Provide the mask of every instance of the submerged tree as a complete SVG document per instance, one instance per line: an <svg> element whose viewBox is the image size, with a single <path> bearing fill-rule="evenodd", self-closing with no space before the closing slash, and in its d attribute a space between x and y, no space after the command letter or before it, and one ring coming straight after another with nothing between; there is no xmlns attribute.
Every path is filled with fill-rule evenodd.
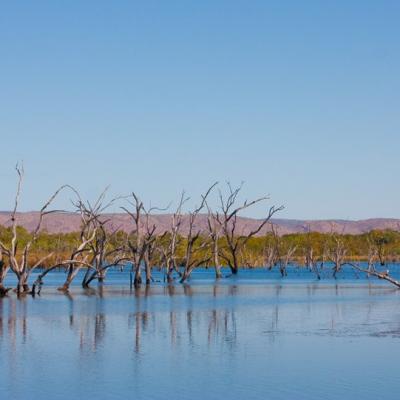
<svg viewBox="0 0 400 400"><path fill-rule="evenodd" d="M207 215L207 220L208 234L210 239L211 245L211 259L214 266L215 270L216 279L220 279L222 277L220 260L219 259L219 253L220 251L219 244L221 236L221 226L218 222L217 215L212 212L211 208L207 205L208 212Z"/></svg>
<svg viewBox="0 0 400 400"><path fill-rule="evenodd" d="M271 224L271 229L274 241L274 248L275 246L274 253L276 258L276 262L279 266L279 270L282 277L287 276L287 267L291 260L297 248L298 247L289 243L285 243L280 236L277 231L273 224Z"/></svg>
<svg viewBox="0 0 400 400"><path fill-rule="evenodd" d="M200 253L209 244L205 241L196 247L196 246L200 239L201 230L197 229L194 233L195 227L195 223L198 216L200 212L206 205L206 200L212 190L218 183L214 183L207 191L203 196L202 194L202 200L199 206L193 211L189 213L189 227L187 235L185 239L186 241L185 255L183 263L184 269L181 278L181 283L185 282L189 277L193 270L198 266L203 265L209 261L211 257L207 254L203 257L195 257L195 255Z"/></svg>
<svg viewBox="0 0 400 400"><path fill-rule="evenodd" d="M1 297L5 296L10 289L11 288L5 288L4 283L4 281L7 275L9 268L9 264L4 261L4 260L2 248L0 245L0 297Z"/></svg>
<svg viewBox="0 0 400 400"><path fill-rule="evenodd" d="M362 268L359 264L353 263L349 263L350 267L351 266L358 271L363 272L369 276L374 276L380 279L385 280L389 282L399 288L400 288L400 281L397 280L391 276L388 269L384 271L380 271L376 270L374 265L370 266L369 267L368 269Z"/></svg>
<svg viewBox="0 0 400 400"><path fill-rule="evenodd" d="M176 272L180 278L182 275L178 268L177 255L178 246L182 239L180 235L180 232L182 224L182 211L183 205L187 202L188 198L185 196L185 192L182 192L178 205L171 218L171 223L169 231L165 231L159 241L158 251L161 253L162 262L165 273L165 280L169 283L173 282L173 273Z"/></svg>
<svg viewBox="0 0 400 400"><path fill-rule="evenodd" d="M252 201L244 201L244 203L238 206L237 201L238 196L242 188L242 185L235 189L228 182L228 194L225 198L220 191L219 193L221 212L221 214L216 213L216 219L221 229L222 234L225 240L225 246L220 250L220 255L227 263L233 274L237 274L240 266L239 263L239 253L241 249L249 240L251 238L259 233L265 225L269 222L273 215L284 208L283 205L277 208L274 206L270 207L266 217L259 223L258 227L245 234L237 231L237 219L240 212L258 203L268 200L269 196L265 196Z"/></svg>
<svg viewBox="0 0 400 400"><path fill-rule="evenodd" d="M129 254L128 258L131 263L131 287L133 282L134 287L140 286L142 282L141 270L143 263L145 267L146 279L146 283L149 284L151 280L151 266L152 260L151 258L154 252L154 248L153 247L155 239L156 226L149 223L150 212L157 208L151 208L150 210L146 211L143 203L133 191L131 195L132 201L130 198L126 198L127 202L134 207L135 211L133 212L124 207L121 208L132 218L134 224L134 228L128 239L128 246ZM134 274L134 278L132 280L132 274Z"/></svg>
<svg viewBox="0 0 400 400"><path fill-rule="evenodd" d="M90 268L93 266L89 263L91 254L92 254L90 244L95 238L96 232L96 228L93 228L91 219L85 219L83 212L81 215L81 229L79 237L74 246L67 260L60 258L55 264L45 269L39 274L34 283L32 289L33 296L37 292L39 295L41 290L45 276L56 268L65 267L67 274L66 278L62 286L57 289L61 291L68 292L71 284L83 266Z"/></svg>
<svg viewBox="0 0 400 400"><path fill-rule="evenodd" d="M317 258L316 257L315 250L315 246L312 239L312 235L310 226L308 224L305 238L305 242L303 250L304 251L305 263L306 267L311 271L314 272L318 280L322 279L321 278L320 272L318 268Z"/></svg>
<svg viewBox="0 0 400 400"><path fill-rule="evenodd" d="M336 280L337 276L337 273L341 271L343 266L347 263L345 258L347 254L347 249L341 237L337 234L332 232L331 235L331 239L329 244L327 248L327 254L328 258L333 264L333 276Z"/></svg>
<svg viewBox="0 0 400 400"><path fill-rule="evenodd" d="M45 217L47 215L56 212L56 210L47 210L60 192L66 188L71 188L66 184L57 189L51 197L47 201L39 211L38 220L34 229L21 251L19 251L18 220L17 213L21 194L24 175L24 168L17 165L16 170L18 177L18 181L13 210L11 216L11 227L12 235L11 242L7 245L1 241L0 246L3 254L7 256L9 267L3 265L2 269L3 271L2 275L5 277L9 268L10 268L17 278L17 285L16 290L18 294L27 293L29 292L28 280L31 273L48 259L54 255L50 253L41 258L33 265L29 265L29 257L32 247L37 240Z"/></svg>

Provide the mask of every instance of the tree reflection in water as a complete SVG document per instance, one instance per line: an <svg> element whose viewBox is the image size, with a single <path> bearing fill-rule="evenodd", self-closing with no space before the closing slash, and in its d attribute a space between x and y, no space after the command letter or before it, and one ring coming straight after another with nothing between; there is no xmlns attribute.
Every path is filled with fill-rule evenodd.
<svg viewBox="0 0 400 400"><path fill-rule="evenodd" d="M346 296L353 296L349 288L338 284L328 287L316 283L293 288L279 284L266 288L216 284L208 286L170 285L155 287L146 286L128 291L101 286L97 289L86 289L81 291L54 295L57 303L52 306L51 314L46 306L47 298L12 297L0 299L0 342L4 351L4 341L9 352L14 354L19 343L29 344L29 324L31 320L35 322L35 327L40 320L42 330L65 325L78 339L81 353L103 351L109 328L113 340L118 340L118 335L124 335L124 328L133 333L132 348L136 354L151 351L152 342L162 337L169 340L162 345L174 349L184 348L217 347L221 350L234 351L241 336L245 336L248 329L252 329L273 341L282 334L326 334L335 335L362 329L367 330L377 318L375 307L381 308L382 304L376 299L380 296L396 294L393 289L377 289L370 285L362 289L365 298L359 306L359 325L350 324L355 303L343 301ZM319 321L314 321L318 307L324 309ZM329 302L319 304L315 299L322 299L328 295ZM60 302L63 306L58 314L56 308ZM283 311L283 323L280 327L280 319ZM296 296L300 296L301 301L296 302ZM291 312L291 308L296 308L296 313Z"/></svg>

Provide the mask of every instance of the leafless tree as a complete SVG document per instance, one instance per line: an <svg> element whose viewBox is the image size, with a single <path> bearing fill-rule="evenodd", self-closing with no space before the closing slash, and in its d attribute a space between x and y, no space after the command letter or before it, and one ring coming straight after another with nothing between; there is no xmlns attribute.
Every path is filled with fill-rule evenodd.
<svg viewBox="0 0 400 400"><path fill-rule="evenodd" d="M280 270L282 277L285 276L287 276L287 268L288 264L292 261L292 258L297 248L296 246L292 246L288 248L286 252L279 257L279 264Z"/></svg>
<svg viewBox="0 0 400 400"><path fill-rule="evenodd" d="M369 243L376 249L377 256L379 260L381 266L384 266L386 263L387 254L386 254L389 241L384 232L379 232L374 231L376 232L370 232L368 239Z"/></svg>
<svg viewBox="0 0 400 400"><path fill-rule="evenodd" d="M80 199L75 205L79 211L81 219L81 228L79 238L74 249L71 252L70 257L66 260L60 259L53 265L47 268L40 274L38 276L33 285L32 292L33 296L37 292L39 295L41 290L45 276L55 269L61 267L65 267L67 270L67 276L62 286L57 289L61 291L68 292L71 284L81 269L85 267L89 270L93 268L93 264L92 263L94 255L91 244L95 240L98 227L97 226L94 217L87 212L87 209ZM96 207L97 202L95 204Z"/></svg>
<svg viewBox="0 0 400 400"><path fill-rule="evenodd" d="M268 243L264 249L265 263L266 267L270 270L278 263L276 251L276 246L272 243Z"/></svg>
<svg viewBox="0 0 400 400"><path fill-rule="evenodd" d="M0 246L0 297L1 297L5 296L10 289L11 288L5 288L4 283L4 281L7 275L9 269L8 264L4 261L2 248Z"/></svg>
<svg viewBox="0 0 400 400"><path fill-rule="evenodd" d="M271 229L274 240L275 250L275 254L277 262L282 277L287 276L287 267L293 256L298 246L289 245L287 247L279 234L273 224L271 224Z"/></svg>
<svg viewBox="0 0 400 400"><path fill-rule="evenodd" d="M63 267L67 267L67 276L64 284L57 290L68 292L70 285L82 267L90 268L93 266L89 263L90 253L90 248L89 243L94 240L95 234L87 238L83 232L83 228L80 235L80 240L76 247L72 252L68 260L60 260L51 266L42 271L37 277L32 286L32 295L40 294L43 284L45 276L57 268Z"/></svg>
<svg viewBox="0 0 400 400"><path fill-rule="evenodd" d="M391 283L397 287L400 288L400 281L399 281L395 279L390 275L388 270L387 270L383 272L377 271L374 266L367 268L369 269L362 268L359 264L353 263L349 263L353 268L361 272L363 272L369 276L374 276L380 279L385 280Z"/></svg>
<svg viewBox="0 0 400 400"><path fill-rule="evenodd" d="M333 276L336 280L337 276L337 273L341 271L342 267L347 263L345 258L347 254L347 250L345 245L341 237L335 233L331 233L331 241L330 245L327 250L327 254L328 258L333 264Z"/></svg>
<svg viewBox="0 0 400 400"><path fill-rule="evenodd" d="M266 217L261 221L258 227L246 234L237 232L237 219L240 212L258 203L268 200L269 196L265 196L252 201L246 201L241 205L237 207L237 199L242 187L242 185L235 189L228 182L228 195L224 198L221 192L219 193L221 212L221 214L216 214L217 218L216 219L221 228L222 234L226 243L220 252L220 256L226 261L231 270L232 274L237 274L239 267L239 259L238 255L241 247L247 243L250 238L258 234L262 229L270 220L275 213L282 210L283 206L277 208L274 206L270 207Z"/></svg>
<svg viewBox="0 0 400 400"><path fill-rule="evenodd" d="M131 271L131 287L133 282L135 287L139 286L142 282L141 273L141 266L144 256L146 248L142 223L141 219L143 213L144 207L143 203L133 191L131 197L132 197L133 201L127 198L127 202L135 208L134 212L130 211L125 207L121 207L125 212L131 216L134 224L134 230L131 232L130 239L128 239L128 245L130 252L131 258L130 260L132 264ZM134 272L134 278L132 281L132 275Z"/></svg>
<svg viewBox="0 0 400 400"><path fill-rule="evenodd" d="M72 187L65 185L58 188L42 207L39 212L37 224L30 237L20 253L19 251L18 244L18 220L17 213L21 194L24 175L24 167L17 165L16 170L18 177L18 181L13 210L11 216L11 223L12 237L10 245L0 242L0 247L3 254L7 256L9 262L9 266L17 278L17 286L16 290L18 294L27 293L29 292L28 278L33 271L44 263L48 259L53 256L53 253L49 253L38 261L33 265L29 265L29 255L32 247L36 241L42 226L43 221L46 215L56 212L58 211L56 210L49 211L48 209L58 195L63 189ZM8 267L3 267L3 274L7 273Z"/></svg>
<svg viewBox="0 0 400 400"><path fill-rule="evenodd" d="M147 212L143 203L133 191L131 198L133 199L127 198L128 203L134 207L135 211L133 213L125 207L121 208L131 216L134 223L134 228L128 240L128 247L130 251L130 260L132 264L131 275L131 287L133 282L134 287L140 286L142 282L141 271L142 266L144 263L146 275L146 283L149 284L151 280L151 255L154 250L153 246L154 244L156 227L154 224L150 226L150 212L157 208L152 208ZM132 275L134 272L134 278L132 281Z"/></svg>
<svg viewBox="0 0 400 400"><path fill-rule="evenodd" d="M144 260L146 280L146 285L150 284L152 280L152 271L156 250L156 242L157 238L155 233L156 231L156 224L150 224L150 215L152 211L157 209L153 207L148 210L144 210L145 214L145 240L146 246L144 254Z"/></svg>
<svg viewBox="0 0 400 400"><path fill-rule="evenodd" d="M367 238L368 248L368 269L369 271L373 271L375 268L375 264L378 259L378 250L375 244L370 238L370 237Z"/></svg>
<svg viewBox="0 0 400 400"><path fill-rule="evenodd" d="M85 203L80 199L74 204L81 217L81 222L80 241L76 248L71 255L67 270L67 276L65 282L58 290L68 291L72 282L83 267L87 267L87 275L89 270L100 272L103 267L102 265L96 265L96 256L99 256L98 261L104 261L100 251L97 255L96 253L101 247L98 248L95 243L96 237L101 239L101 233L98 232L105 226L100 224L99 216L107 207L115 201L113 200L104 206L103 202L106 194L107 188L100 194L93 206L89 201ZM97 267L100 269L97 271Z"/></svg>
<svg viewBox="0 0 400 400"><path fill-rule="evenodd" d="M172 215L170 231L166 231L161 237L159 241L160 245L158 246L158 250L161 254L165 271L165 275L167 282L171 283L173 280L173 273L175 272L181 277L181 273L178 268L177 259L177 250L179 243L181 240L180 233L182 222L182 210L183 206L188 200L184 192L182 192L178 205L176 209Z"/></svg>
<svg viewBox="0 0 400 400"><path fill-rule="evenodd" d="M219 244L221 236L221 226L218 222L218 216L212 212L211 208L207 205L208 212L207 216L207 220L208 232L211 243L212 262L215 269L216 279L220 279L222 277L220 261L219 260Z"/></svg>
<svg viewBox="0 0 400 400"><path fill-rule="evenodd" d="M93 230L94 236L93 240L89 241L88 245L90 252L89 262L86 267L86 272L82 281L82 286L87 287L96 278L101 284L105 278L107 270L112 267L122 264L128 259L125 254L126 248L123 243L117 243L113 244L112 241L115 241L118 228L110 232L107 228L110 220L103 217L104 211L114 204L119 197L112 199L104 204L105 197L108 189L107 187L101 194L93 206L89 202L85 203L80 200L77 206L84 220L83 226L89 224Z"/></svg>
<svg viewBox="0 0 400 400"><path fill-rule="evenodd" d="M120 243L113 244L111 243L112 239L115 239L116 231L109 233L105 227L107 220L101 221L96 219L98 227L94 239L87 244L91 250L91 260L87 266L87 269L82 282L82 287L88 287L93 280L97 279L99 283L103 283L105 279L107 270L112 267L118 266L126 262L128 258L126 255L126 249L124 245Z"/></svg>
<svg viewBox="0 0 400 400"><path fill-rule="evenodd" d="M304 248L305 260L305 264L308 269L316 274L317 279L320 280L321 278L320 272L318 268L318 265L317 260L315 255L313 243L311 235L311 230L310 225L307 226L306 235L306 239Z"/></svg>
<svg viewBox="0 0 400 400"><path fill-rule="evenodd" d="M199 228L195 231L195 224L197 217L201 211L206 205L206 200L210 193L217 184L218 183L214 183L207 191L202 197L200 205L193 211L189 213L189 226L188 233L186 239L186 243L185 256L183 264L185 268L181 277L181 283L185 282L189 277L193 270L197 267L206 263L210 260L210 256L206 255L203 257L194 257L203 249L209 244L204 242L196 248L196 245L199 241L201 232Z"/></svg>

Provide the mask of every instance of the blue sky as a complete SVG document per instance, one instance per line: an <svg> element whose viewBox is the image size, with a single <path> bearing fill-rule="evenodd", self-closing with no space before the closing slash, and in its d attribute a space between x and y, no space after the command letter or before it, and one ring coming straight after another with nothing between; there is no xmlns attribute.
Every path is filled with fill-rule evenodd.
<svg viewBox="0 0 400 400"><path fill-rule="evenodd" d="M1 185L0 209L10 209L16 180L13 168L17 160L24 160L26 172L22 209L36 209L59 184L71 183L90 199L110 183L110 195L137 191L147 203L164 205L177 198L184 188L194 199L214 181L245 182L244 192L249 199L269 192L274 203L287 206L281 217L294 218L337 218L400 217L399 153L400 147L400 3L396 1L243 1L67 1L4 1L0 6L0 176ZM266 209L260 205L248 214L260 218ZM60 206L65 208L68 199L61 199Z"/></svg>

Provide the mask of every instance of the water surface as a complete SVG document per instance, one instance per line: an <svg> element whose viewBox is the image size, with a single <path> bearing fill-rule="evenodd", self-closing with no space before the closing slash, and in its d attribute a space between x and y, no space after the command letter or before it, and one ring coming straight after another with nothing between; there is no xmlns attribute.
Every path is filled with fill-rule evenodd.
<svg viewBox="0 0 400 400"><path fill-rule="evenodd" d="M353 273L344 273L339 280L317 280L310 275L293 271L289 279L280 279L278 275L267 275L265 271L242 271L237 278L214 282L210 271L199 271L189 285L166 286L161 280L150 287L130 291L125 275L114 271L109 274L107 286L84 290L75 285L68 296L55 290L65 275L57 273L50 278L40 297L18 299L13 295L0 301L0 399L11 399L157 399L333 399L398 399L400 386L399 358L400 354L400 292L382 281L361 279Z"/></svg>

